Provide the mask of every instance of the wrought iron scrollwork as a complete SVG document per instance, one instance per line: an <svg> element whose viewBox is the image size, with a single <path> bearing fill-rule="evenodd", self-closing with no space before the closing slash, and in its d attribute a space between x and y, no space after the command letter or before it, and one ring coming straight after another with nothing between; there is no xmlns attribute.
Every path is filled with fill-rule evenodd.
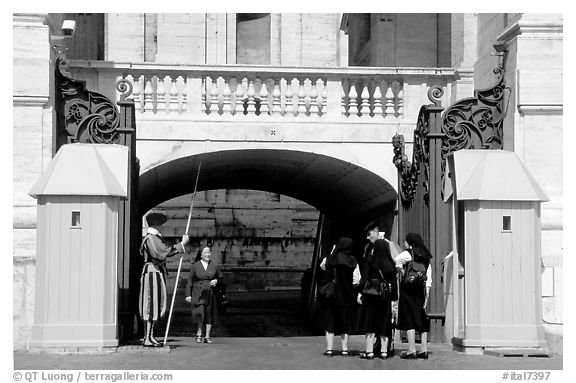
<svg viewBox="0 0 576 383"><path fill-rule="evenodd" d="M442 122L442 133L446 134L442 142L441 159L442 186L444 184L446 173L446 160L448 155L458 150L465 149L503 149L503 123L505 115L503 108L504 92L505 88L504 79L504 69L501 65L493 70L497 77L496 85L491 88L475 91L474 97L460 100L451 106L444 114Z"/></svg>
<svg viewBox="0 0 576 383"><path fill-rule="evenodd" d="M56 62L55 75L55 85L56 90L55 105L57 116L57 144L56 150L63 144L76 142L109 144L118 142L119 112L113 103L105 96L96 92L86 90L85 82L72 79L63 75L60 69L63 60L59 58ZM131 93L131 88L126 85L120 85L121 79L117 87L125 96Z"/></svg>
<svg viewBox="0 0 576 383"><path fill-rule="evenodd" d="M440 107L440 100L444 93L442 88L436 86L429 89L428 94L429 99L435 104L422 106L419 112L416 129L414 130L413 159L412 164L405 153L405 146L404 137L397 133L393 138L393 145L394 155L393 162L399 171L400 179L399 192L402 205L406 208L411 208L416 193L422 164L423 174L422 184L423 188L423 197L426 204L429 204L429 183L430 151L429 140L428 136L430 132L430 106Z"/></svg>

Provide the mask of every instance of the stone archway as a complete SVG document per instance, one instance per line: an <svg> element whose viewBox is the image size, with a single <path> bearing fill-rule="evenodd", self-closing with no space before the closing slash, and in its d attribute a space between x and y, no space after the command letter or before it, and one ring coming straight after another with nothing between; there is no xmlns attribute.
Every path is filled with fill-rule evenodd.
<svg viewBox="0 0 576 383"><path fill-rule="evenodd" d="M140 176L139 187L140 215L166 201L188 194L193 191L199 167L198 189L200 193L217 189L249 189L281 194L309 204L331 220L329 231L340 232L343 226L350 233L358 233L367 221L385 214L388 227L392 226L394 205L397 198L394 188L382 177L355 164L325 155L301 151L265 149L244 149L210 152L173 159L148 169ZM298 280L302 277L302 273L314 263L315 237L308 242L310 255L307 266L295 265L302 268ZM181 312L173 317L175 321L173 330L180 334L187 334L191 329L181 330L185 315ZM213 255L222 257L222 246L215 240L213 244ZM171 225L170 236L179 236L184 227L176 229ZM174 271L168 281L170 292L173 287L175 270L173 266ZM227 265L238 274L243 274L242 267ZM274 251L274 240L263 238L269 243L270 251ZM176 310L185 310L185 305L176 303ZM251 264L249 273L254 273L255 264ZM325 233L324 237L328 243L332 238ZM359 240L359 249L365 243ZM190 254L184 265L189 264ZM308 294L302 289L302 297ZM226 256L239 251L235 249ZM232 270L227 270L229 279ZM317 236L316 224L313 229Z"/></svg>

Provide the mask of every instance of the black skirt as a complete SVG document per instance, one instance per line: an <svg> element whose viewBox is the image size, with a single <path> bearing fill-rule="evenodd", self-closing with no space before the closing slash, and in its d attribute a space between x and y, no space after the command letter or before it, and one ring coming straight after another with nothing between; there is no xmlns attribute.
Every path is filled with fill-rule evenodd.
<svg viewBox="0 0 576 383"><path fill-rule="evenodd" d="M363 294L362 299L363 301L358 314L357 327L358 332L365 334L370 333L374 333L382 336L391 337L393 328L392 319L392 311L390 295L376 297Z"/></svg>
<svg viewBox="0 0 576 383"><path fill-rule="evenodd" d="M402 283L400 285L400 294L398 308L398 329L403 330L411 330L413 329L419 332L429 332L430 328L429 321L424 308L425 295L424 286L417 289L411 288Z"/></svg>
<svg viewBox="0 0 576 383"><path fill-rule="evenodd" d="M337 334L351 334L353 327L353 307L347 306L328 306L325 310L325 316L324 327L327 332Z"/></svg>

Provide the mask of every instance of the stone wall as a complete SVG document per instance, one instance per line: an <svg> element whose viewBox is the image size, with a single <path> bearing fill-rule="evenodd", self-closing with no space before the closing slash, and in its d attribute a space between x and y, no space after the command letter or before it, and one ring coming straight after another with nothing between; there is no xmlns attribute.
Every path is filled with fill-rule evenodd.
<svg viewBox="0 0 576 383"><path fill-rule="evenodd" d="M146 61L175 64L227 64L246 63L247 52L237 50L236 39L248 38L256 33L265 33L269 35L266 47L255 47L256 51L269 55L256 63L254 53L250 63L261 65L308 66L336 66L339 60L339 15L335 13L324 13L306 14L292 13L272 14L260 20L267 21L266 30L247 31L243 24L238 35L236 14L214 13L179 13L157 14L129 13L131 14L106 14L106 60L115 61L143 62L146 54ZM258 24L258 19L250 22ZM121 34L122 39L114 38Z"/></svg>
<svg viewBox="0 0 576 383"><path fill-rule="evenodd" d="M493 69L496 63L492 45L498 40L504 41L509 50L506 62L506 85L511 90L505 94L507 114L504 125L505 149L515 151L551 200L542 204L541 218L542 226L542 271L543 319L546 324L559 325L563 323L562 299L563 239L563 179L562 175L563 159L563 101L562 97L563 79L563 25L562 14L478 14L478 59L475 66L475 87L489 86L494 83ZM552 344L551 348L558 353L563 351Z"/></svg>
<svg viewBox="0 0 576 383"><path fill-rule="evenodd" d="M46 14L13 14L13 62L14 66L13 107L13 262L13 321L14 325L13 338L15 348L24 348L29 338L34 312L34 293L36 245L36 200L29 196L28 192L49 162L52 152L52 109L49 102L50 86L50 59L49 28L44 23Z"/></svg>
<svg viewBox="0 0 576 383"><path fill-rule="evenodd" d="M188 268L200 248L207 244L211 245L213 256L223 269L225 279L230 291L248 291L291 288L298 290L303 273L311 264L319 212L309 205L289 197L273 193L245 190L221 190L197 192L189 232L191 239L189 250L184 259L184 267ZM163 236L175 241L185 232L191 199L189 194L165 202L154 209L164 211L168 219L161 229ZM168 265L170 269L176 270L180 259L171 259Z"/></svg>

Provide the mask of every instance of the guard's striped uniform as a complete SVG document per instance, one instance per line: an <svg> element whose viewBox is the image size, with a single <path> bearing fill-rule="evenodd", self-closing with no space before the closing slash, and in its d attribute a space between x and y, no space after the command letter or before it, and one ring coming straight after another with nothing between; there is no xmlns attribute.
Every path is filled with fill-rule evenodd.
<svg viewBox="0 0 576 383"><path fill-rule="evenodd" d="M140 254L143 256L144 264L140 280L139 305L139 313L143 321L156 321L162 318L166 311L167 294L166 289L166 258L185 251L184 245L180 243L172 246L165 243L160 234L156 229L150 227L144 239L140 248Z"/></svg>
<svg viewBox="0 0 576 383"><path fill-rule="evenodd" d="M151 262L147 262L144 266L140 279L139 312L143 321L156 321L163 317L166 311L166 304L167 298L165 278L163 273Z"/></svg>

